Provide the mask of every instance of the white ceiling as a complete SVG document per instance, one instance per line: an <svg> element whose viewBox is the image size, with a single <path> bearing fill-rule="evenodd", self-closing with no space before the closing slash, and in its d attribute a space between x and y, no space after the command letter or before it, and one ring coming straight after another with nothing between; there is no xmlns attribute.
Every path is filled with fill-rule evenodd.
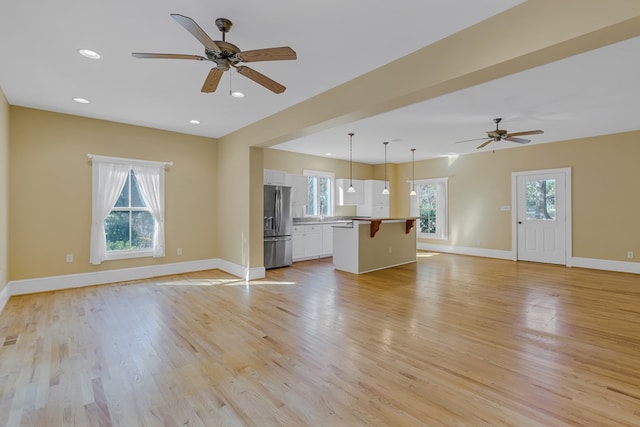
<svg viewBox="0 0 640 427"><path fill-rule="evenodd" d="M0 16L0 84L10 104L218 138L323 92L516 5L523 0L398 0L391 2L325 0L321 2L236 0L218 1L187 0L178 3L167 0L106 1L88 0L26 0L4 2ZM640 73L640 39L636 38L388 113L281 144L276 148L323 156L330 151L335 158L348 159L348 132L354 132L353 156L356 161L377 164L383 162L383 141L390 141L387 154L390 162L410 161L410 148L416 148L416 160L445 154L473 152L480 141L456 144L459 140L483 137L485 131L493 129L493 117L504 117L501 127L513 131L544 129L544 134L531 136L532 144L638 129L636 108L640 93L637 77ZM221 38L213 20L224 16L235 23L226 40L246 50L289 45L297 52L298 60L253 63L251 67L288 87L284 93L277 95L232 71L226 73L216 93L204 94L199 91L212 63L196 61L133 59L130 52L178 53L203 55L203 48L196 39L169 16L173 12L192 17L215 41ZM98 62L78 55L80 48L92 49L104 55ZM248 94L243 100L230 97L228 93L230 84ZM75 96L90 99L90 103L82 106L71 101ZM363 149L379 142L380 150ZM516 146L502 141L495 148ZM189 125L191 118L199 120L201 125Z"/></svg>

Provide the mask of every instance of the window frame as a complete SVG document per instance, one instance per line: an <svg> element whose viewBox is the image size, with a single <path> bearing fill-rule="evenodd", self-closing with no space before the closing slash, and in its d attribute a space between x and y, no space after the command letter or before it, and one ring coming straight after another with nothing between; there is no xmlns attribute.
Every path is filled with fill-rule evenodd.
<svg viewBox="0 0 640 427"><path fill-rule="evenodd" d="M311 170L306 170L306 168L303 172L303 176L310 177L321 177L329 179L329 184L328 188L329 192L329 213L325 215L320 214L316 215L308 213L310 209L309 205L305 211L304 216L312 218L321 218L326 216L330 217L335 215L335 173L331 172ZM320 192L316 191L316 203L319 207L320 201L318 197ZM307 179L307 186L308 184L308 177Z"/></svg>
<svg viewBox="0 0 640 427"><path fill-rule="evenodd" d="M132 233L132 218L133 212L148 212L151 216L154 222L154 227L157 226L157 221L153 216L149 206L141 207L137 207L131 206L132 182L132 174L135 174L133 167L130 167L128 173L127 181L125 181L125 185L128 189L128 196L129 206L125 207L113 206L109 214L112 212L129 212L129 242L131 245ZM105 260L113 260L146 257L153 257L153 240L150 248L138 249L131 249L109 250L107 246ZM146 202L141 194L139 195L146 206ZM140 194L140 189L138 187L138 191ZM106 233L106 226L105 228L105 235Z"/></svg>
<svg viewBox="0 0 640 427"><path fill-rule="evenodd" d="M410 216L418 218L418 223L416 229L416 234L418 238L444 240L448 240L448 206L449 202L448 191L448 177L442 177L444 178L423 179L408 183L411 185L415 184L416 192L416 196L410 196ZM435 185L438 192L437 199L443 202L444 205L438 204L436 207L436 229L435 233L425 233L420 231L420 210L419 201L420 187L427 185Z"/></svg>

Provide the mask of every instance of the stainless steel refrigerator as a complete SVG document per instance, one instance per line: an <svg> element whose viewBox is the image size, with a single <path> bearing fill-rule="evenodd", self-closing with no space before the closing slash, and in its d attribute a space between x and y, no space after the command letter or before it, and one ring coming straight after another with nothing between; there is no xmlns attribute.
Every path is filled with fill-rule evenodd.
<svg viewBox="0 0 640 427"><path fill-rule="evenodd" d="M287 187L271 185L264 185L264 264L266 269L288 266L292 264L292 209L291 188Z"/></svg>

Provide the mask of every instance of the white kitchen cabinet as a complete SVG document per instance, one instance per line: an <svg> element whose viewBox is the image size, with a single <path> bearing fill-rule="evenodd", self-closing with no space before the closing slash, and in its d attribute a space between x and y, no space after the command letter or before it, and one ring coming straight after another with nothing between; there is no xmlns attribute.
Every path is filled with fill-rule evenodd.
<svg viewBox="0 0 640 427"><path fill-rule="evenodd" d="M293 261L297 260L317 258L322 255L322 225L297 225L293 227L293 234L292 238L293 242Z"/></svg>
<svg viewBox="0 0 640 427"><path fill-rule="evenodd" d="M382 192L385 187L385 181L377 180L366 180L364 183L364 199L363 203L357 206L357 215L363 217L382 218L386 218L390 216L389 195L382 194Z"/></svg>
<svg viewBox="0 0 640 427"><path fill-rule="evenodd" d="M322 256L331 256L333 252L333 225L329 224L322 224Z"/></svg>
<svg viewBox="0 0 640 427"><path fill-rule="evenodd" d="M287 185L287 174L283 171L264 169L264 184L269 185L279 185L283 186Z"/></svg>
<svg viewBox="0 0 640 427"><path fill-rule="evenodd" d="M336 206L358 205L363 204L365 196L364 194L365 182L361 180L339 179L335 180L336 185L335 193ZM356 193L350 193L347 191L352 181Z"/></svg>

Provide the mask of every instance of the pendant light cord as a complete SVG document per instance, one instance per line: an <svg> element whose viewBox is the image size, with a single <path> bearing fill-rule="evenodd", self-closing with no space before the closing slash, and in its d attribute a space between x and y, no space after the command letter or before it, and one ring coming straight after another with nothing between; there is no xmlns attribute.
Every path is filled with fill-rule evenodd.
<svg viewBox="0 0 640 427"><path fill-rule="evenodd" d="M353 188L352 181L353 181L352 177L353 173L352 172L353 168L352 163L352 138L354 134L355 133L351 133L347 134L350 136L350 187Z"/></svg>

